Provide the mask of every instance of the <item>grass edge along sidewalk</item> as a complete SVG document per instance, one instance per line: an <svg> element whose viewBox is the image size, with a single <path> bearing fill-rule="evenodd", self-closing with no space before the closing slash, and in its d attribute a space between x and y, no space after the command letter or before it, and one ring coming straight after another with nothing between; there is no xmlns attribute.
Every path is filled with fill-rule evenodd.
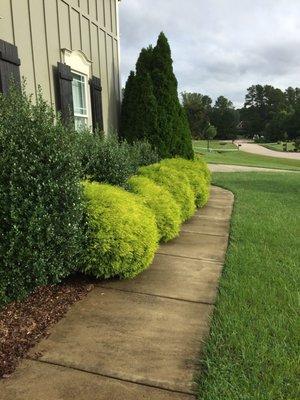
<svg viewBox="0 0 300 400"><path fill-rule="evenodd" d="M225 164L257 167L274 169L278 169L296 171L300 171L300 161L292 159L279 158L267 156L258 155L241 151L216 151L208 152L203 150L198 155L203 157L206 162L212 164Z"/></svg>
<svg viewBox="0 0 300 400"><path fill-rule="evenodd" d="M220 285L219 294L214 314L210 336L201 359L202 372L198 380L198 400L236 400L245 399L266 400L295 399L299 398L297 374L298 365L297 320L299 277L297 266L300 257L299 234L300 219L299 190L300 185L298 174L246 173L218 173L213 176L213 183L232 191L236 197L231 228L230 241Z"/></svg>

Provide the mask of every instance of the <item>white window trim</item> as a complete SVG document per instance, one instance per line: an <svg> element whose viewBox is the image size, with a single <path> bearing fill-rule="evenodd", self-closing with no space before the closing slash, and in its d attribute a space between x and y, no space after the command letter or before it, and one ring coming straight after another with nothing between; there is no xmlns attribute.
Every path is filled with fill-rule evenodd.
<svg viewBox="0 0 300 400"><path fill-rule="evenodd" d="M74 114L74 116L82 117L86 117L88 122L88 127L92 127L91 99L90 92L89 83L89 79L91 79L91 69L92 63L85 55L81 50L71 50L64 48L62 51L62 57L63 61L66 65L70 66L72 73L76 73L84 76L85 80L85 92L87 111L87 115L85 116L81 114Z"/></svg>

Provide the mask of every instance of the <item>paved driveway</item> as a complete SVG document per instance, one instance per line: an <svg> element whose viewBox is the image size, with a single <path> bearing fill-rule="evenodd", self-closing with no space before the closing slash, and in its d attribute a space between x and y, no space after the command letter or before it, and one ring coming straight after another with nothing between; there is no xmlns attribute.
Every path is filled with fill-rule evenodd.
<svg viewBox="0 0 300 400"><path fill-rule="evenodd" d="M294 159L300 160L300 153L284 152L274 151L266 148L258 144L252 143L247 143L243 141L236 141L235 143L241 145L240 150L250 153L267 156L275 157L279 158Z"/></svg>

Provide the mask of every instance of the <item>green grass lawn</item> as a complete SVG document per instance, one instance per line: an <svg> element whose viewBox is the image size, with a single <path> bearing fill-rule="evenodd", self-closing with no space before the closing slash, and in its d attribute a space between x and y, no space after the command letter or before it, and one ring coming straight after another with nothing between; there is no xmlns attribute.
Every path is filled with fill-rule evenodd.
<svg viewBox="0 0 300 400"><path fill-rule="evenodd" d="M198 400L295 400L300 398L299 377L299 312L299 296L300 278L299 274L300 252L300 178L299 174L253 173L217 173L212 176L215 184L230 190L236 195L230 235L230 242L220 283L220 288L212 323L211 333L201 359L202 371L198 384Z"/></svg>
<svg viewBox="0 0 300 400"><path fill-rule="evenodd" d="M268 143L264 144L260 144L263 146L271 150L278 151L283 151L283 145L281 142L280 144L276 143ZM288 142L287 145L287 150L290 151L294 151L294 149L295 147L293 142Z"/></svg>
<svg viewBox="0 0 300 400"><path fill-rule="evenodd" d="M241 151L229 151L219 152L215 151L209 152L203 150L199 151L195 150L197 154L202 154L204 158L208 163L240 165L261 167L270 168L275 168L289 170L300 170L300 160L288 159L265 156L248 153Z"/></svg>
<svg viewBox="0 0 300 400"><path fill-rule="evenodd" d="M237 150L237 147L233 144L230 141L229 143L219 140L213 140L211 141L210 142L210 147L211 149L230 150ZM193 146L195 151L200 151L207 149L207 141L205 140L193 140Z"/></svg>

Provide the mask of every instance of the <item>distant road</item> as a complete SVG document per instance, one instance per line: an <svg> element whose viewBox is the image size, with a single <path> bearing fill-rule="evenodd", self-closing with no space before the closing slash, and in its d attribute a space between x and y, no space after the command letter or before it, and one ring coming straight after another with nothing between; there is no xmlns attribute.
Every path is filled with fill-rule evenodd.
<svg viewBox="0 0 300 400"><path fill-rule="evenodd" d="M267 156L275 157L279 158L292 159L300 160L300 153L286 152L274 151L266 148L258 144L252 143L247 143L241 140L241 141L237 140L234 144L240 144L240 150L250 153Z"/></svg>
<svg viewBox="0 0 300 400"><path fill-rule="evenodd" d="M299 171L286 170L280 169L274 169L258 167L246 166L233 165L221 164L214 164L210 163L208 165L211 172L271 172L296 173L300 173Z"/></svg>

